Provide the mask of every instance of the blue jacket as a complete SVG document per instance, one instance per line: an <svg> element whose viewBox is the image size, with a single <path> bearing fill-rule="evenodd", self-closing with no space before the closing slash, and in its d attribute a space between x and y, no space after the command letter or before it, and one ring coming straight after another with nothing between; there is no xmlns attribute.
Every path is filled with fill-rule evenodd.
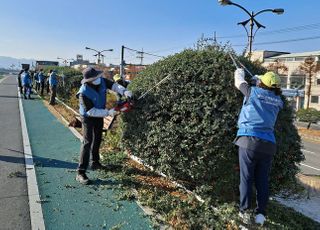
<svg viewBox="0 0 320 230"><path fill-rule="evenodd" d="M57 76L55 72L52 72L49 77L49 85L51 86L55 86L59 83L58 82Z"/></svg>
<svg viewBox="0 0 320 230"><path fill-rule="evenodd" d="M32 81L31 78L30 74L27 72L23 72L21 75L22 82L22 86L31 86Z"/></svg>
<svg viewBox="0 0 320 230"><path fill-rule="evenodd" d="M34 79L37 83L38 81L38 79L39 73L34 73Z"/></svg>
<svg viewBox="0 0 320 230"><path fill-rule="evenodd" d="M97 91L86 84L83 84L80 88L77 94L77 97L81 94L85 96L92 101L93 104L95 108L100 109L105 109L106 107L106 96L107 90L106 86L105 81L101 81L101 83L99 87L99 91ZM87 117L88 116L86 112L83 105L80 102L79 107L79 112L81 116Z"/></svg>
<svg viewBox="0 0 320 230"><path fill-rule="evenodd" d="M283 107L283 102L280 97L275 95L274 92L258 87L251 87L251 92L249 98L245 98L239 117L238 124L239 129L236 136L252 136L275 143L274 128L278 113Z"/></svg>
<svg viewBox="0 0 320 230"><path fill-rule="evenodd" d="M45 77L43 73L41 71L38 75L38 81L39 83L43 83L45 81Z"/></svg>

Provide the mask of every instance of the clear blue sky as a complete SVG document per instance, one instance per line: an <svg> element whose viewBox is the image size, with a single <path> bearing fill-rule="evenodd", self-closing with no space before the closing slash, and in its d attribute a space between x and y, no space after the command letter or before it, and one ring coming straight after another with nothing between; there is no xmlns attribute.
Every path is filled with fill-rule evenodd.
<svg viewBox="0 0 320 230"><path fill-rule="evenodd" d="M121 45L136 49L144 48L145 52L155 52L159 55L167 55L178 51L186 47L191 47L203 33L207 36L211 36L215 30L218 37L233 35L244 35L238 38L218 39L221 43L228 40L235 45L241 45L246 44L247 39L244 29L236 23L247 19L246 14L234 6L220 6L216 0L79 0L0 0L0 56L54 60L59 56L66 58L74 58L76 54L83 54L85 59L94 60L93 53L84 49L86 45L99 50L113 48L115 52L107 53L106 63L119 64L120 49ZM309 30L304 30L288 33L281 33L265 34L265 32L286 28L320 23L319 11L320 7L320 1L314 0L267 0L261 1L233 0L250 10L257 11L267 8L285 8L285 14L277 16L271 13L262 14L256 18L267 28L258 32L254 42L264 42L316 36L320 36L320 28ZM258 50L264 49L297 52L320 50L320 39L296 42L253 46L253 49ZM127 62L138 62L133 52L126 52ZM244 46L235 46L237 51L241 51ZM145 62L152 62L154 58L148 57Z"/></svg>

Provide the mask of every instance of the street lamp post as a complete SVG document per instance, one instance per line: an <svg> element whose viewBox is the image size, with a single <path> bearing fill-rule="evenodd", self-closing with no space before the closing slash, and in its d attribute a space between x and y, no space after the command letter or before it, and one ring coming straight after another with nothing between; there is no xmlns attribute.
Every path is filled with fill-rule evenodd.
<svg viewBox="0 0 320 230"><path fill-rule="evenodd" d="M97 56L98 59L97 60L99 65L101 62L101 57L105 57L104 56L102 53L106 51L108 51L112 52L113 50L114 49L110 49L99 51L98 50L87 47L85 47L85 49L95 51L96 53L97 54L93 56Z"/></svg>
<svg viewBox="0 0 320 230"><path fill-rule="evenodd" d="M250 18L244 21L238 23L238 25L242 25L245 29L247 34L248 39L248 43L249 49L248 55L250 58L252 51L252 45L254 37L257 31L261 28L266 28L266 27L258 22L255 18L258 15L265 12L271 12L279 15L284 13L284 9L280 8L272 9L265 9L255 13L252 11L251 13L246 9L242 6L229 0L218 0L219 3L223 6L229 5L233 5L236 6L244 11L248 14ZM257 26L257 30L253 33L253 30L255 24ZM246 26L249 22L250 24L249 23L250 32L246 27Z"/></svg>

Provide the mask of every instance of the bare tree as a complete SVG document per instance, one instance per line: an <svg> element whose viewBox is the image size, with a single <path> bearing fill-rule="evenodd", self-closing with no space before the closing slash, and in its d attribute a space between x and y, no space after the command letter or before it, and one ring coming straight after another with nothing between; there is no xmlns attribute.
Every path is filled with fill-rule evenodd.
<svg viewBox="0 0 320 230"><path fill-rule="evenodd" d="M287 73L288 69L288 68L280 59L276 59L274 63L269 64L266 68L270 71L272 71L278 74L283 74Z"/></svg>
<svg viewBox="0 0 320 230"><path fill-rule="evenodd" d="M307 99L307 105L306 109L309 109L310 104L311 90L313 77L315 76L320 69L320 67L318 63L314 57L310 56L305 59L304 63L302 63L299 67L299 68L306 76L306 83L308 82L307 92L306 91Z"/></svg>

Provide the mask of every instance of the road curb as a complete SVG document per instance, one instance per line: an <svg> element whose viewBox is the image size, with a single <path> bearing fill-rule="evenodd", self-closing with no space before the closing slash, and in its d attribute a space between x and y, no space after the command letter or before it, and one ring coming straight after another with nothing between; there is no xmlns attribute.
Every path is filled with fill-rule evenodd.
<svg viewBox="0 0 320 230"><path fill-rule="evenodd" d="M30 214L31 224L31 230L45 230L45 226L44 222L40 196L39 193L35 170L32 153L31 147L28 134L26 122L23 107L20 91L18 90L20 118L22 132L23 146L23 150L25 159L25 163L27 183L28 194Z"/></svg>

